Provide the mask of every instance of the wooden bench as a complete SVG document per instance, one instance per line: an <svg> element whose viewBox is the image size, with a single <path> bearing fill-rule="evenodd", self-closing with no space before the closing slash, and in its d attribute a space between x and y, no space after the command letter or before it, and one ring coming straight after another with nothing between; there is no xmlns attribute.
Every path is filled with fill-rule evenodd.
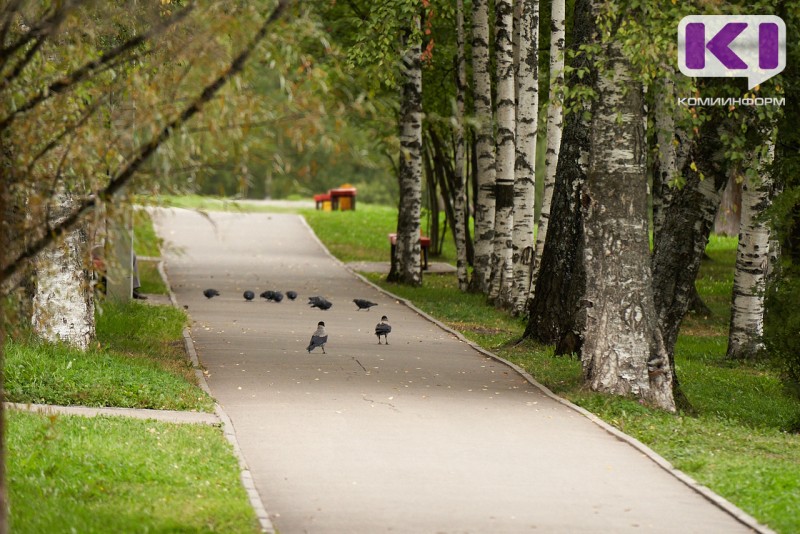
<svg viewBox="0 0 800 534"><path fill-rule="evenodd" d="M343 211L356 209L356 199L357 189L353 187L341 187L329 190L329 193L333 211L341 210Z"/></svg>
<svg viewBox="0 0 800 534"><path fill-rule="evenodd" d="M431 238L424 236L420 236L420 244L422 255L421 262L422 260L422 270L428 270L428 252L431 242ZM389 233L388 237L391 247L391 258L393 258L395 254L397 237L397 233Z"/></svg>
<svg viewBox="0 0 800 534"><path fill-rule="evenodd" d="M331 202L331 197L330 193L325 193L323 194L318 194L313 196L316 206L316 210L324 209L324 202Z"/></svg>

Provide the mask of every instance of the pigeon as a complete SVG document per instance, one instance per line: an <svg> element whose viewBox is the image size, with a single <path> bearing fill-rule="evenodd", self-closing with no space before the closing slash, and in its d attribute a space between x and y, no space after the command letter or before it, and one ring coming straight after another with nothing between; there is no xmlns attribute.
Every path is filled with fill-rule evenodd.
<svg viewBox="0 0 800 534"><path fill-rule="evenodd" d="M255 295L253 291L247 290L245 292L244 290L243 296L247 301L251 301L254 299Z"/></svg>
<svg viewBox="0 0 800 534"><path fill-rule="evenodd" d="M325 322L320 321L315 331L312 335L310 342L307 348L308 354L317 347L321 347L325 355L326 353L324 346L328 339L327 333L325 329Z"/></svg>
<svg viewBox="0 0 800 534"><path fill-rule="evenodd" d="M284 297L282 293L279 291L268 290L261 293L259 297L264 298L269 301L280 302L282 301Z"/></svg>
<svg viewBox="0 0 800 534"><path fill-rule="evenodd" d="M204 289L203 293L206 298L210 299L216 296L218 296L221 294L215 289L208 288L210 289Z"/></svg>
<svg viewBox="0 0 800 534"><path fill-rule="evenodd" d="M332 303L323 297L319 296L309 297L309 305L313 308L315 307L321 310L327 310L332 307Z"/></svg>
<svg viewBox="0 0 800 534"><path fill-rule="evenodd" d="M353 301L357 306L357 311L359 311L363 309L369 310L369 308L373 306L377 306L377 304L363 299L353 299Z"/></svg>
<svg viewBox="0 0 800 534"><path fill-rule="evenodd" d="M289 291L288 292L287 290L286 295L288 299L294 301L297 297L298 296L296 292L291 290Z"/></svg>
<svg viewBox="0 0 800 534"><path fill-rule="evenodd" d="M375 333L378 338L380 345L381 343L381 336L384 336L387 346L388 344L388 335L391 331L391 326L388 322L387 316L382 316L380 322L376 325L375 329Z"/></svg>

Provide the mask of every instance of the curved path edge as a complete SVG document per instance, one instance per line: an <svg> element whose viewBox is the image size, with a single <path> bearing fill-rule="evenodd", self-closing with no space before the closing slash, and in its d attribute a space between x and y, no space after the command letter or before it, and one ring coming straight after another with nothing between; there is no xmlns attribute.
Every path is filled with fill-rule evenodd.
<svg viewBox="0 0 800 534"><path fill-rule="evenodd" d="M419 315L460 340L482 354L511 368L549 398L582 415L607 432L646 456L664 470L697 493L750 529L763 534L777 534L772 529L759 523L757 519L745 512L729 501L676 468L667 460L639 440L621 431L587 410L555 394L526 371L517 365L489 351L467 339L463 335L417 307L413 303L378 286L333 255L318 237L302 215L297 215L314 239L330 258L363 282L406 306Z"/></svg>
<svg viewBox="0 0 800 534"><path fill-rule="evenodd" d="M276 531L270 519L261 497L256 487L250 470L245 459L235 433L235 429L231 420L220 405L215 400L215 410L214 414L222 426L224 436L231 445L240 469L240 480L246 492L250 503L257 517L260 526L263 533L276 534ZM189 327L184 327L183 335L185 350L191 362L200 387L211 396L211 392L200 364ZM158 270L169 292L169 300L174 307L178 308L179 304L170 284L164 261L159 261Z"/></svg>

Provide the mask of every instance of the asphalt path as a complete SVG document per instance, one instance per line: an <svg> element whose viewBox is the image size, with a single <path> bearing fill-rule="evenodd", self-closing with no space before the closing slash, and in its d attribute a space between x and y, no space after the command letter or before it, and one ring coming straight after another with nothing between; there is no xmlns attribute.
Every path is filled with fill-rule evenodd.
<svg viewBox="0 0 800 534"><path fill-rule="evenodd" d="M199 213L176 209L156 211L157 232L166 240L166 266L177 301L190 312L192 337L210 389L232 421L240 447L273 525L282 533L364 533L671 532L724 533L753 531L625 441L614 436L575 410L551 398L511 368L479 352L397 300L369 286L328 255L299 216L288 214ZM241 294L248 288L258 294L266 290L297 291L298 300L245 302ZM329 335L326 354L304 350L319 320L325 321ZM378 345L373 326L386 314L393 326L388 345ZM308 296L323 295L334 304L327 312L307 307ZM365 298L379 304L369 311L356 311L352 298ZM209 301L201 292L209 287L222 293Z"/></svg>

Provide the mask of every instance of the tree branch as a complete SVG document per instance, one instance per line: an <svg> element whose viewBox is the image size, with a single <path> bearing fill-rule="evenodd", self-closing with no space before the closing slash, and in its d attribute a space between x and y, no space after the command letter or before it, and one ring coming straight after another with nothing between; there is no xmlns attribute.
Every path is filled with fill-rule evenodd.
<svg viewBox="0 0 800 534"><path fill-rule="evenodd" d="M177 117L163 127L160 133L139 149L134 157L109 183L99 194L86 196L68 216L45 235L30 244L13 259L5 259L10 263L2 266L0 273L0 288L3 288L5 281L13 276L23 261L33 258L55 240L68 232L82 220L83 216L95 208L99 201L110 201L119 190L128 183L141 166L171 135L173 131L181 126L198 113L207 102L234 76L240 72L256 47L266 36L269 28L283 13L292 0L278 0L278 4L270 16L263 24L247 47L231 62L230 66L205 88L199 96Z"/></svg>
<svg viewBox="0 0 800 534"><path fill-rule="evenodd" d="M0 122L0 131L6 130L18 116L31 110L55 94L62 93L76 84L90 77L122 55L164 31L187 16L193 7L189 6L150 31L132 38L106 53L96 60L88 62L71 73L52 83L46 88L40 91L33 97L18 107Z"/></svg>

